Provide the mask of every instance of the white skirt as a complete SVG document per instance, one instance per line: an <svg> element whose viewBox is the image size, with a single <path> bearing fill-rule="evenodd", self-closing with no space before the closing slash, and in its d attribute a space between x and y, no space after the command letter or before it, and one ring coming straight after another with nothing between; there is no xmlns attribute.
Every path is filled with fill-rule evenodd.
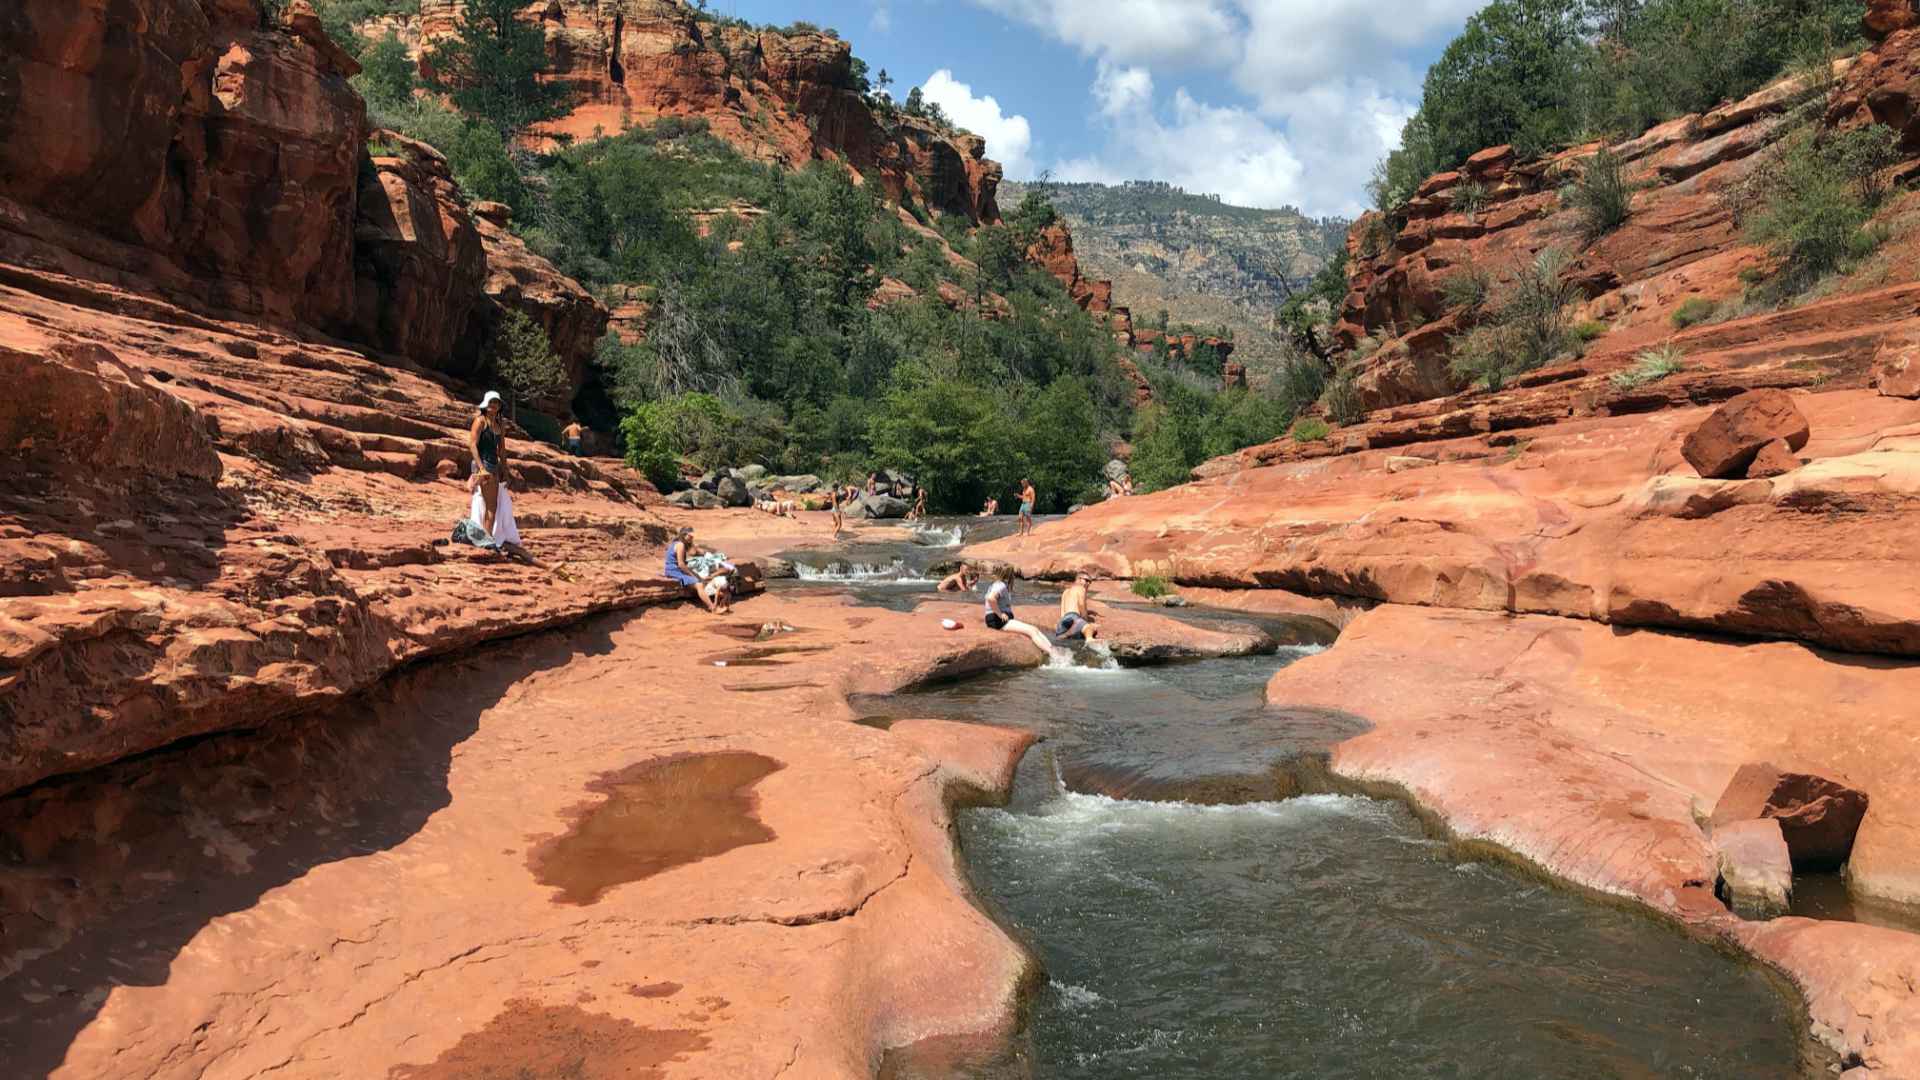
<svg viewBox="0 0 1920 1080"><path fill-rule="evenodd" d="M497 506L492 538L500 543L520 543L520 538L514 518L510 493L504 485L498 488ZM484 527L485 515L484 491L476 489L472 497L470 518L477 527Z"/></svg>

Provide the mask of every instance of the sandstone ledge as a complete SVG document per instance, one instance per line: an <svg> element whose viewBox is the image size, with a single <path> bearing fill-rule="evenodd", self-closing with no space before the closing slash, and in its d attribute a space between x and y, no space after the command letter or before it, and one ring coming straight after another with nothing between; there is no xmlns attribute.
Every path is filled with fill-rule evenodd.
<svg viewBox="0 0 1920 1080"><path fill-rule="evenodd" d="M1275 706L1340 708L1368 718L1376 728L1337 747L1333 772L1363 786L1403 793L1461 841L1495 847L1576 886L1630 901L1744 948L1782 970L1802 989L1819 1039L1888 1078L1920 1071L1914 971L1920 970L1920 936L1866 926L1795 919L1750 924L1736 919L1714 898L1715 851L1699 824L1741 764L1772 758L1856 785L1874 800L1855 843L1849 881L1861 893L1909 903L1920 901L1920 737L1905 720L1920 686L1920 668L1827 654L1795 644L1744 644L1651 631L1620 631L1586 621L1386 605L1354 620L1336 647L1286 668L1270 684L1267 697Z"/></svg>
<svg viewBox="0 0 1920 1080"><path fill-rule="evenodd" d="M59 1076L196 1074L213 1064L233 1076L441 1075L478 1053L539 1068L546 1039L614 1038L621 1068L646 1060L688 1075L870 1076L884 1050L937 1036L1004 1033L1033 965L1022 949L970 903L953 847L948 807L953 798L1003 797L1030 734L913 719L884 732L850 722L846 692L887 692L959 667L1033 665L1040 657L1025 639L980 630L924 633L927 618L851 606L829 597L755 598L722 620L681 604L517 640L408 672L311 719L276 721L258 736L224 736L43 786L0 803L6 836L32 853L25 875L10 871L0 895L10 1005L0 1010L0 1051ZM541 880L539 858L606 799L603 777L648 762L712 754L752 754L769 764L743 797L746 837L740 845L609 888L582 905ZM797 628L754 643L765 621ZM58 912L54 925L35 924L31 911ZM716 657L760 661L717 668ZM618 868L618 850L593 856Z"/></svg>

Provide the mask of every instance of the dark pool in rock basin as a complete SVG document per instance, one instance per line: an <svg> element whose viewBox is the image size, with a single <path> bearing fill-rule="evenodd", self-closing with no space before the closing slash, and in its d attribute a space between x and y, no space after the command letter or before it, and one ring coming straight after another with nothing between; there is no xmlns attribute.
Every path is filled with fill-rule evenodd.
<svg viewBox="0 0 1920 1080"><path fill-rule="evenodd" d="M1025 1029L1009 1046L917 1048L891 1056L884 1073L893 1077L1687 1078L1767 1079L1805 1076L1797 1005L1763 972L1639 913L1594 902L1501 865L1468 859L1427 835L1403 805L1336 793L1208 806L1177 799L1259 789L1277 761L1342 737L1323 717L1294 718L1265 708L1261 690L1274 670L1307 650L1272 657L1126 671L1032 671L860 703L872 716L935 716L1030 727L1045 739L1023 762L1011 805L960 814L960 842L980 899L1038 954L1050 979L1035 995ZM1116 777L1122 790L1150 797L1112 798Z"/></svg>

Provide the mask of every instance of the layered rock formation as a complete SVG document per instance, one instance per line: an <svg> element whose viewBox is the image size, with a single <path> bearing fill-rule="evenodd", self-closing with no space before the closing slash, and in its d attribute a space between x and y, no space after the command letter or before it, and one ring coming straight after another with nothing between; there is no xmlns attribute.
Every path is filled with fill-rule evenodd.
<svg viewBox="0 0 1920 1080"><path fill-rule="evenodd" d="M481 370L503 311L517 307L545 327L579 383L608 315L598 302L503 230L473 219L437 152L389 132L368 132L363 103L346 81L358 65L326 37L307 4L291 3L276 24L266 24L256 0L142 0L138 18L103 10L74 19L56 4L28 3L0 35L0 106L8 115L0 140L0 273L42 271L152 295L202 315L267 323L296 333L329 335L463 377ZM369 158L369 135L383 156Z"/></svg>
<svg viewBox="0 0 1920 1080"><path fill-rule="evenodd" d="M575 138L617 133L667 117L706 119L715 134L761 158L794 167L812 160L839 160L880 181L891 201L918 203L942 214L960 214L975 223L996 221L1001 166L985 157L985 142L976 135L943 131L922 118L877 113L855 87L849 44L821 31L752 30L716 21L679 0L546 0L528 4L523 17L545 30L553 77L574 94L571 113L542 131ZM419 16L387 16L365 27L369 36L393 32L419 57L432 42L452 34L463 0L423 0Z"/></svg>
<svg viewBox="0 0 1920 1080"><path fill-rule="evenodd" d="M1790 368L1771 377L1783 381L1861 377L1881 340L1898 328L1899 315L1879 307L1873 293L1780 315L1676 331L1673 315L1686 303L1738 307L1745 287L1741 274L1764 267L1765 252L1746 243L1736 222L1733 192L1789 128L1789 111L1821 108L1797 79L1785 79L1739 102L1674 120L1611 148L1637 189L1626 223L1589 246L1582 245L1576 211L1565 206L1557 189L1602 147L1586 145L1539 161L1521 162L1508 147L1493 148L1473 156L1460 170L1432 176L1392 221L1373 213L1356 222L1349 238L1352 289L1334 333L1337 344L1360 357L1357 390L1370 411L1406 406L1451 395L1461 387L1447 369L1451 337L1470 326L1470 315L1449 305L1441 287L1448 278L1475 266L1499 282L1549 247L1579 255L1568 275L1582 293L1573 317L1605 328L1581 361L1530 376L1536 381L1573 382L1593 400L1569 405L1603 412L1644 407L1632 401L1609 402L1606 387L1589 377L1622 367L1647 346L1666 341L1712 366L1723 352L1763 339L1796 339L1769 352ZM1834 129L1884 121L1906 132L1915 83L1916 32L1902 29L1842 68L1827 101L1825 124ZM1897 236L1888 263L1904 264L1907 239ZM1727 330L1744 323L1754 332L1742 338ZM1752 361L1751 351L1731 362Z"/></svg>

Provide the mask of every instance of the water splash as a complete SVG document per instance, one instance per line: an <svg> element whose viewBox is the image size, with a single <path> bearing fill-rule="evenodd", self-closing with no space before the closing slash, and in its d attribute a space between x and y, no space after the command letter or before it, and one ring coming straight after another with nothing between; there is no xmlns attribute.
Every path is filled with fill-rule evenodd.
<svg viewBox="0 0 1920 1080"><path fill-rule="evenodd" d="M923 546L936 547L959 547L963 541L964 526L956 525L944 527L921 525L914 528L914 542Z"/></svg>

